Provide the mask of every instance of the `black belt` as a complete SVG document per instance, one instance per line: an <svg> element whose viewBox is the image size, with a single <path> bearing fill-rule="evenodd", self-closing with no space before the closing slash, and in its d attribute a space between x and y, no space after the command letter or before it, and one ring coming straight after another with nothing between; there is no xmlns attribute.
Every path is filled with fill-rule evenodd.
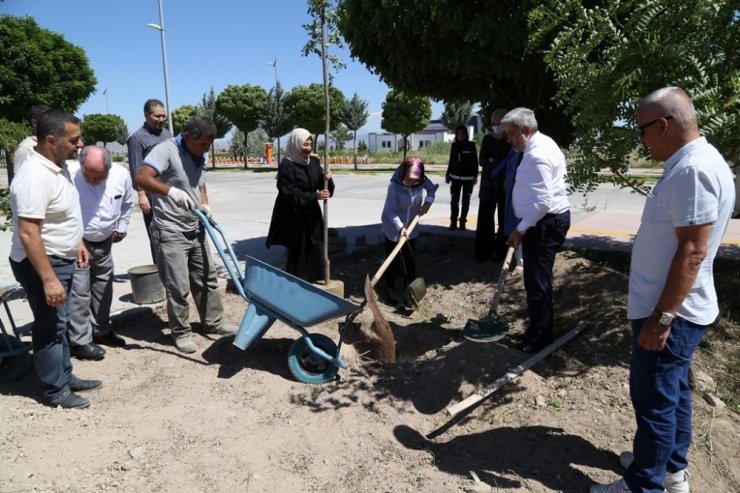
<svg viewBox="0 0 740 493"><path fill-rule="evenodd" d="M571 211L567 210L560 213L554 214L556 213L548 213L543 216L543 219L547 219L556 217L566 213L568 213Z"/></svg>
<svg viewBox="0 0 740 493"><path fill-rule="evenodd" d="M181 232L184 237L189 240L193 240L197 239L203 232L205 230L201 227L199 228L194 230Z"/></svg>
<svg viewBox="0 0 740 493"><path fill-rule="evenodd" d="M91 245L96 246L102 246L111 241L111 237L109 237L105 239L100 241L95 241L84 239L85 242Z"/></svg>

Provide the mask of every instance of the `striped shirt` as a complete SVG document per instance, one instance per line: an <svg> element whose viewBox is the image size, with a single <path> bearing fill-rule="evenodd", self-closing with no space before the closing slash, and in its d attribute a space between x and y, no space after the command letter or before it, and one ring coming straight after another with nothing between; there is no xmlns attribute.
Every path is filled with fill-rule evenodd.
<svg viewBox="0 0 740 493"><path fill-rule="evenodd" d="M136 176L141 168L144 159L151 150L159 143L172 138L172 133L164 126L160 133L156 134L145 122L142 127L131 135L128 140L128 152L129 168L132 180L133 188L138 191L142 190L136 184Z"/></svg>

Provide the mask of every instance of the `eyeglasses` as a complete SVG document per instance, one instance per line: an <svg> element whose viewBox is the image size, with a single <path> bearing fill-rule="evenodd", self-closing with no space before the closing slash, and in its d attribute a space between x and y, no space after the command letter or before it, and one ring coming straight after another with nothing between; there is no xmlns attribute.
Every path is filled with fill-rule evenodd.
<svg viewBox="0 0 740 493"><path fill-rule="evenodd" d="M637 127L637 131L638 137L642 138L644 135L646 129L653 125L657 122L662 118L666 120L671 120L674 118L671 116L662 116L664 117L659 117L649 122L644 124Z"/></svg>

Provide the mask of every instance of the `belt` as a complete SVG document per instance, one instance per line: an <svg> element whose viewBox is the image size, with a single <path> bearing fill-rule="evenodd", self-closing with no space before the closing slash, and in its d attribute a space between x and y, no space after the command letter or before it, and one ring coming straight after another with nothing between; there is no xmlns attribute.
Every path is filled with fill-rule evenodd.
<svg viewBox="0 0 740 493"><path fill-rule="evenodd" d="M571 211L567 210L560 213L548 213L543 216L543 219L547 219L556 217L566 213L568 213Z"/></svg>
<svg viewBox="0 0 740 493"><path fill-rule="evenodd" d="M186 239L191 240L197 239L203 232L204 231L202 227L201 227L194 230L181 232L181 233Z"/></svg>
<svg viewBox="0 0 740 493"><path fill-rule="evenodd" d="M110 241L111 241L111 236L109 236L109 237L103 240L99 241L95 241L84 239L85 242L94 246L101 246L105 244Z"/></svg>

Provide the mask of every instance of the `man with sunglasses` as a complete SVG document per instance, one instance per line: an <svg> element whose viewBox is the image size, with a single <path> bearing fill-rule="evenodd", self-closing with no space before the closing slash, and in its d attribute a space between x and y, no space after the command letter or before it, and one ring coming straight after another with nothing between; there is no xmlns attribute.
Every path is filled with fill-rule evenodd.
<svg viewBox="0 0 740 493"><path fill-rule="evenodd" d="M637 107L636 122L640 142L650 150L653 159L663 161L663 175L647 200L632 252L627 314L632 326L632 355L630 369L630 392L637 423L632 452L623 452L619 461L626 469L623 477L610 485L592 485L590 493L689 493L687 453L692 439L691 393L688 382L688 373L694 351L719 313L713 277L713 261L730 220L735 198L733 178L729 167L717 150L700 135L692 101L684 91L676 87L666 87L649 94Z"/></svg>

